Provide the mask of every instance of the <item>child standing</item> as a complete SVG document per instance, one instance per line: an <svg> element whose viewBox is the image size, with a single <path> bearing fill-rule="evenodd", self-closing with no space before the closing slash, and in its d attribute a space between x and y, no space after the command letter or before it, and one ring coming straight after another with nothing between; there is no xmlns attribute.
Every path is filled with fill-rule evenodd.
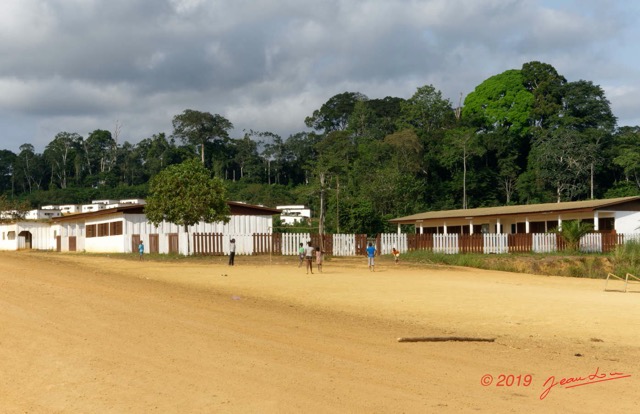
<svg viewBox="0 0 640 414"><path fill-rule="evenodd" d="M399 258L400 252L394 247L392 249L392 255L394 256L395 264L398 265L399 263Z"/></svg>
<svg viewBox="0 0 640 414"><path fill-rule="evenodd" d="M299 243L298 253L299 255L299 263L298 267L299 269L302 265L305 258L305 249L303 245L303 243Z"/></svg>
<svg viewBox="0 0 640 414"><path fill-rule="evenodd" d="M311 242L308 242L305 251L305 253L306 269L308 275L309 271L312 275L313 273L313 265L314 249L312 246Z"/></svg>
<svg viewBox="0 0 640 414"><path fill-rule="evenodd" d="M368 264L370 271L375 271L374 268L375 265L374 260L376 249L373 245L372 242L368 242L368 246L366 249L368 261Z"/></svg>

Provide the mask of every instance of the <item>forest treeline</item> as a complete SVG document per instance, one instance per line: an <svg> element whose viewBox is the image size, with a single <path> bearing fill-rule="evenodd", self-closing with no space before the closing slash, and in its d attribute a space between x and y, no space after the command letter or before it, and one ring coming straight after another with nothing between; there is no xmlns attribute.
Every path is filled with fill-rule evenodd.
<svg viewBox="0 0 640 414"><path fill-rule="evenodd" d="M220 115L188 109L172 118L172 133L159 132L136 143L119 142L119 131L97 130L85 137L75 133L59 132L40 154L29 144L21 145L17 154L7 150L0 151L0 192L6 199L27 202L34 207L50 204L85 203L93 199L147 197L147 182L166 167L196 157L226 184L230 199L273 206L280 204L303 204L311 207L315 216L324 211L326 232L374 233L391 230L386 220L423 211L605 198L640 194L640 127L619 127L602 88L587 80L568 81L549 64L529 61L519 69L508 70L485 80L455 106L432 85L420 86L410 99L387 97L373 100L358 92L346 92L333 96L304 120L310 131L298 132L285 139L271 132L248 130L240 137L229 137L234 124Z"/></svg>

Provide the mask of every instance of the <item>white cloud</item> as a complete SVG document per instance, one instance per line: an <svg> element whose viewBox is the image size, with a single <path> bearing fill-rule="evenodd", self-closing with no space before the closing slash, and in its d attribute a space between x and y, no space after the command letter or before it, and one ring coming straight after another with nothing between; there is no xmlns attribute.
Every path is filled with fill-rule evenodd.
<svg viewBox="0 0 640 414"><path fill-rule="evenodd" d="M499 0L314 0L216 1L192 0L10 0L0 3L0 115L0 147L15 150L22 142L47 143L59 130L86 133L98 128L109 129L120 119L126 139L134 143L157 132L171 133L171 117L188 108L218 113L230 119L239 129L269 130L284 136L306 129L303 119L334 95L346 91L360 92L372 98L395 96L409 98L421 85L432 84L455 103L487 78L535 59L551 64L569 80L587 79L603 86L621 123L638 122L633 89L640 79L635 48L640 6L621 0L601 1Z"/></svg>

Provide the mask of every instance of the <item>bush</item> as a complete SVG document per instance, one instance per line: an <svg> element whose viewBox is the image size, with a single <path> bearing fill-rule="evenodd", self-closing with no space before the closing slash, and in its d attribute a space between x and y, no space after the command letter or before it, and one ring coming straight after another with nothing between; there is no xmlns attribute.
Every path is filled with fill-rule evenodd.
<svg viewBox="0 0 640 414"><path fill-rule="evenodd" d="M636 276L640 276L640 243L635 241L631 241L622 245L618 245L613 255L613 263L614 267L613 272L619 276L623 276L627 273L630 273Z"/></svg>

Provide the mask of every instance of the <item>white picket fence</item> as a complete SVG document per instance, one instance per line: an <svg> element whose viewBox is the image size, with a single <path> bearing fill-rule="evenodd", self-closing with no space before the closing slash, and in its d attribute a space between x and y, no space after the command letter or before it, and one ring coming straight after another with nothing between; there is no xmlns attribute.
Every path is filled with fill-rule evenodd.
<svg viewBox="0 0 640 414"><path fill-rule="evenodd" d="M358 250L366 246L358 246L358 240L362 243L366 243L355 234L332 234L333 256L356 256ZM394 247L402 253L408 252L408 234L386 233L379 235L379 254L385 255L390 254ZM458 234L433 234L433 252L437 253L452 254L460 254L460 247ZM504 254L509 252L508 234L483 234L483 254ZM305 246L311 239L311 233L283 233L282 238L282 255L297 255L300 242ZM538 253L552 253L557 251L557 235L553 233L537 233L532 235L532 251ZM253 254L253 235L225 235L223 239L225 253L227 253L229 239L233 237L236 241L236 254ZM601 252L603 248L602 243L602 234L594 233L583 236L580 243L580 250L584 252ZM640 243L640 233L624 234L624 243L635 242Z"/></svg>
<svg viewBox="0 0 640 414"><path fill-rule="evenodd" d="M433 237L433 253L455 254L459 253L458 234L434 234Z"/></svg>
<svg viewBox="0 0 640 414"><path fill-rule="evenodd" d="M391 254L393 248L395 248L402 253L408 252L408 242L406 234L390 233L388 234L380 234L380 250L379 254Z"/></svg>
<svg viewBox="0 0 640 414"><path fill-rule="evenodd" d="M557 251L557 238L556 234L552 233L536 233L532 235L533 252L540 253L552 253Z"/></svg>
<svg viewBox="0 0 640 414"><path fill-rule="evenodd" d="M601 234L591 233L593 234L587 234L583 236L580 240L579 249L583 252L591 253L598 252L602 252L602 238Z"/></svg>
<svg viewBox="0 0 640 414"><path fill-rule="evenodd" d="M332 238L333 246L333 256L356 256L356 239L355 234L333 234Z"/></svg>
<svg viewBox="0 0 640 414"><path fill-rule="evenodd" d="M508 253L508 234L483 234L484 244L483 250L484 254L499 254Z"/></svg>
<svg viewBox="0 0 640 414"><path fill-rule="evenodd" d="M298 250L301 243L305 248L308 242L312 239L309 233L282 233L282 255L298 255Z"/></svg>

